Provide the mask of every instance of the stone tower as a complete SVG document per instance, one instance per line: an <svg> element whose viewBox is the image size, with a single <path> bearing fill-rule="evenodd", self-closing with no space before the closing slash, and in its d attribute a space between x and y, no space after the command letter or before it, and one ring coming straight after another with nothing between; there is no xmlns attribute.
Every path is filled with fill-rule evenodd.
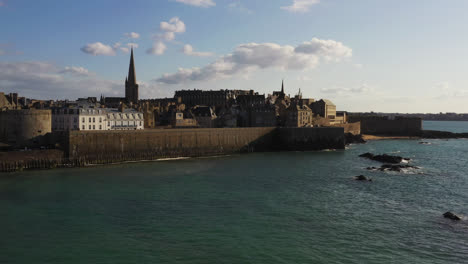
<svg viewBox="0 0 468 264"><path fill-rule="evenodd" d="M139 87L136 81L135 67L134 63L133 48L131 50L131 55L129 68L129 72L125 82L125 98L128 103L138 104L138 89Z"/></svg>

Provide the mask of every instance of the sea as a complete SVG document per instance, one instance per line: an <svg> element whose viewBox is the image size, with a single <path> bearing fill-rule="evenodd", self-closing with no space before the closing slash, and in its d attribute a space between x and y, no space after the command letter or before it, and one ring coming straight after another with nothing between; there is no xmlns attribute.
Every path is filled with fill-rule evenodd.
<svg viewBox="0 0 468 264"><path fill-rule="evenodd" d="M208 263L462 263L468 263L468 139L432 140L384 140L352 145L345 150L334 150L311 152L292 152L262 153L135 163L74 169L60 169L0 174L0 263ZM381 165L377 162L358 157L365 152L380 154L386 153L411 158L410 164L418 168L397 172L368 171L367 167ZM425 122L424 128L468 133L468 122ZM449 210L462 217L462 221L449 220L441 216ZM372 182L355 181L353 177L361 174L371 178Z"/></svg>

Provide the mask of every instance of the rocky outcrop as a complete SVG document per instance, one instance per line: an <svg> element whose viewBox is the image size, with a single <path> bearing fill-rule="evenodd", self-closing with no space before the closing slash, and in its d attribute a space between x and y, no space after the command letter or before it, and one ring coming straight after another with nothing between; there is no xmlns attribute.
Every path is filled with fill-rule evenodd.
<svg viewBox="0 0 468 264"><path fill-rule="evenodd" d="M404 161L408 161L411 159L407 158L404 158L400 156L394 156L385 154L381 155L375 155L371 153L365 153L358 156L360 157L367 158L372 160L384 163L397 164L398 164Z"/></svg>
<svg viewBox="0 0 468 264"><path fill-rule="evenodd" d="M444 131L424 130L421 133L420 137L430 139L442 139L461 138L468 138L468 133L456 133Z"/></svg>
<svg viewBox="0 0 468 264"><path fill-rule="evenodd" d="M447 212L443 214L444 217L452 220L459 221L461 220L461 217L458 216L451 212Z"/></svg>
<svg viewBox="0 0 468 264"><path fill-rule="evenodd" d="M367 177L363 175L358 175L360 176L354 176L354 179L358 181L372 181L372 179Z"/></svg>
<svg viewBox="0 0 468 264"><path fill-rule="evenodd" d="M355 135L351 133L345 133L345 143L346 145L353 144L361 144L366 143L366 142L361 134Z"/></svg>
<svg viewBox="0 0 468 264"><path fill-rule="evenodd" d="M367 167L367 170L376 171L386 171L401 172L405 172L403 171L408 170L412 169L415 170L420 169L420 167L408 165L406 164L385 164L380 167Z"/></svg>
<svg viewBox="0 0 468 264"><path fill-rule="evenodd" d="M426 145L430 145L433 143L422 141L420 142L419 143L419 144Z"/></svg>

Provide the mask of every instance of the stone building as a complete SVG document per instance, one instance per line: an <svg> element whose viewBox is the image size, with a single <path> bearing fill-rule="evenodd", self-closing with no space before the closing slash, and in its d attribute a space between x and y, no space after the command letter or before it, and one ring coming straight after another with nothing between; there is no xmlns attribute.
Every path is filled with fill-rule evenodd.
<svg viewBox="0 0 468 264"><path fill-rule="evenodd" d="M236 103L241 106L244 107L257 106L266 104L265 103L265 95L261 95L257 93L252 90L249 90L251 91L247 94L241 94L236 96Z"/></svg>
<svg viewBox="0 0 468 264"><path fill-rule="evenodd" d="M212 128L216 127L216 121L217 117L215 113L211 107L207 106L195 106L191 111L193 115L196 120L199 127L202 128Z"/></svg>
<svg viewBox="0 0 468 264"><path fill-rule="evenodd" d="M134 109L127 109L121 108L119 109L113 108L106 110L106 115L107 127L106 125L107 130L140 130L144 129L144 120L143 113L139 112Z"/></svg>
<svg viewBox="0 0 468 264"><path fill-rule="evenodd" d="M7 95L6 95L2 92L0 92L0 111L2 110L6 110L19 109L20 107L20 105L18 101L18 94L16 93L11 93Z"/></svg>
<svg viewBox="0 0 468 264"><path fill-rule="evenodd" d="M180 111L176 111L172 113L171 122L171 124L173 128L194 128L198 126L197 121L191 114L189 111L184 111L186 112Z"/></svg>
<svg viewBox="0 0 468 264"><path fill-rule="evenodd" d="M258 105L251 107L248 109L249 115L249 122L248 126L251 127L276 127L278 124L278 120L276 114L276 109L274 105L266 104L262 105Z"/></svg>
<svg viewBox="0 0 468 264"><path fill-rule="evenodd" d="M347 112L345 111L336 111L336 115L335 122L333 123L338 124L343 124L347 123Z"/></svg>
<svg viewBox="0 0 468 264"><path fill-rule="evenodd" d="M180 97L183 103L187 105L188 107L192 107L198 105L203 105L216 107L220 107L226 105L232 97L231 91L227 90L210 91L198 90L181 90L175 92L175 98Z"/></svg>
<svg viewBox="0 0 468 264"><path fill-rule="evenodd" d="M313 113L311 109L307 106L306 105L292 104L287 110L286 120L285 125L287 127L309 127L313 125Z"/></svg>
<svg viewBox="0 0 468 264"><path fill-rule="evenodd" d="M336 106L330 100L326 99L322 99L313 103L312 104L312 110L314 114L324 118L329 119L331 123L334 123L336 116Z"/></svg>

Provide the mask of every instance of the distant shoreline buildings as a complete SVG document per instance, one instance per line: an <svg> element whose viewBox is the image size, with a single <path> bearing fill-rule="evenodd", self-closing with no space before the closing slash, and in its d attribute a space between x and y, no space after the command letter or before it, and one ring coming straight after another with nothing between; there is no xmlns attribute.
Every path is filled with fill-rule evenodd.
<svg viewBox="0 0 468 264"><path fill-rule="evenodd" d="M248 127L308 127L341 126L347 123L348 116L346 112L336 110L336 106L330 100L324 99L317 100L310 98L303 98L300 88L296 95L292 96L286 94L283 80L280 90L267 95L258 93L253 90L182 90L176 91L173 98L139 99L139 86L137 82L133 50L132 48L130 58L128 74L125 80L125 97L106 97L102 94L99 100L95 97L79 98L75 101L65 100L37 100L20 97L15 93L5 94L0 92L0 142L14 145L30 138L39 138L51 132L76 131L141 130L145 129L184 128L225 128Z"/></svg>

